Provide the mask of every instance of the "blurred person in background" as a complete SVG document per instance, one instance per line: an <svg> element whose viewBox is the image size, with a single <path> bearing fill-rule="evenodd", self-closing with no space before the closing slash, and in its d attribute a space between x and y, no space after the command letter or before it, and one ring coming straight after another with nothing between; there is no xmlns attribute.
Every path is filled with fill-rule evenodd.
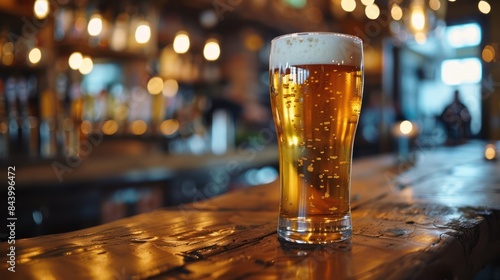
<svg viewBox="0 0 500 280"><path fill-rule="evenodd" d="M455 90L453 99L452 103L446 106L440 116L440 118L444 126L446 132L447 138L446 145L457 145L462 144L466 142L470 135L471 116L466 106L461 102L460 98L460 94L459 90Z"/></svg>

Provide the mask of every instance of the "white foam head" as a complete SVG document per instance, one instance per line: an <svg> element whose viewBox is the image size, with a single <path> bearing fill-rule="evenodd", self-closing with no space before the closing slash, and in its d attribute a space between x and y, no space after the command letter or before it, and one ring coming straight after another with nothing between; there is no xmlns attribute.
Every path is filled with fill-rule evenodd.
<svg viewBox="0 0 500 280"><path fill-rule="evenodd" d="M270 70L289 65L331 64L362 67L363 61L363 51L362 40L357 37L349 35L336 33L319 32L317 33L298 33L283 35L272 40L270 55Z"/></svg>

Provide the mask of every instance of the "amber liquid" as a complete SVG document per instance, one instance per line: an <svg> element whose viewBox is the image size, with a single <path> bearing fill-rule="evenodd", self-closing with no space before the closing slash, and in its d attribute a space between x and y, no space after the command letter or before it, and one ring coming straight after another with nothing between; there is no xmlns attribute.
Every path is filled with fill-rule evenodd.
<svg viewBox="0 0 500 280"><path fill-rule="evenodd" d="M350 190L352 152L354 136L360 113L362 94L363 76L360 67L330 65L297 65L284 68L271 70L271 101L279 144L281 199L278 232L283 239L301 243L325 243L344 240L350 237L351 231L350 204L349 194Z"/></svg>

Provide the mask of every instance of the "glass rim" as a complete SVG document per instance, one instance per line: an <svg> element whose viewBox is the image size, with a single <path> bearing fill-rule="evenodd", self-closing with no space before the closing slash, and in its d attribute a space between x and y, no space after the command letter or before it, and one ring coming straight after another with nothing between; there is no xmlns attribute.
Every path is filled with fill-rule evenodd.
<svg viewBox="0 0 500 280"><path fill-rule="evenodd" d="M349 39L351 39L356 42L363 44L363 40L359 37L354 35L344 33L334 32L316 31L318 32L297 32L285 34L275 37L271 40L272 42L287 38L296 37L309 36L313 35L328 36L341 37Z"/></svg>

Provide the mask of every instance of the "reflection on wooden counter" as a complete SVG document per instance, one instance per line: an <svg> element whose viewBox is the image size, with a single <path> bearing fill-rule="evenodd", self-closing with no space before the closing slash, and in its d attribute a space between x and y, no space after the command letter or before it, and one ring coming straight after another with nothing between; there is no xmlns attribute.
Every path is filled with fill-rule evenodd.
<svg viewBox="0 0 500 280"><path fill-rule="evenodd" d="M222 155L205 154L201 155L187 154L168 154L156 143L134 140L116 140L108 139L95 146L91 154L86 158L59 158L33 163L18 164L16 176L17 237L25 237L64 232L93 226L140 213L148 212L163 206L170 206L202 200L236 189L264 183L274 180L277 176L277 150L274 145L248 146L243 145Z"/></svg>
<svg viewBox="0 0 500 280"><path fill-rule="evenodd" d="M19 279L143 279L147 278L158 279L471 279L486 265L500 255L500 187L499 162L483 160L483 143L475 143L463 146L418 151L416 165L408 170L394 163L394 157L384 156L355 160L353 167L352 203L354 228L352 242L321 246L297 245L280 242L276 234L279 194L277 182L233 192L229 194L135 216L95 227L69 233L16 240L16 274L9 274L6 263L7 257L3 255L4 268L0 272L2 280L7 276ZM3 242L0 251L6 252L9 245Z"/></svg>

